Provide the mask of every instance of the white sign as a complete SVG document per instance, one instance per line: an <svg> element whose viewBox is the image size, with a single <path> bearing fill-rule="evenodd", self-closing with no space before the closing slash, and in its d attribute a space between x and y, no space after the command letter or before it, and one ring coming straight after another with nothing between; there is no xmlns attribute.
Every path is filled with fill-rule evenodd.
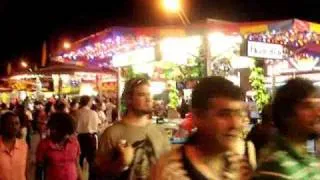
<svg viewBox="0 0 320 180"><path fill-rule="evenodd" d="M272 44L260 42L248 41L248 50L247 54L249 57L253 57L271 59L283 59L284 51L284 49L282 45L278 44Z"/></svg>
<svg viewBox="0 0 320 180"><path fill-rule="evenodd" d="M123 53L118 54L113 56L112 61L112 65L115 67L120 67L134 65L143 64L151 61L155 61L156 57L155 53L155 49L154 47L150 47L148 48L138 49L131 51Z"/></svg>

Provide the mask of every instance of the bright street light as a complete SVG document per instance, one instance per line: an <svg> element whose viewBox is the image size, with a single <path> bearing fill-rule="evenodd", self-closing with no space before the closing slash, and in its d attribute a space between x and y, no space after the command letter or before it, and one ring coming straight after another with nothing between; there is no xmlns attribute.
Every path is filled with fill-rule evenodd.
<svg viewBox="0 0 320 180"><path fill-rule="evenodd" d="M21 63L20 63L23 68L27 68L28 66L28 65L25 61L21 61Z"/></svg>
<svg viewBox="0 0 320 180"><path fill-rule="evenodd" d="M186 25L190 24L190 21L184 12L184 11L181 6L181 0L163 0L163 5L166 11L173 12L171 13L176 13L179 17L183 24Z"/></svg>
<svg viewBox="0 0 320 180"><path fill-rule="evenodd" d="M66 49L70 49L71 48L71 44L68 42L64 42L63 44L63 48Z"/></svg>
<svg viewBox="0 0 320 180"><path fill-rule="evenodd" d="M181 8L180 4L180 0L165 0L163 1L165 9L171 12L175 12L175 13L179 12Z"/></svg>

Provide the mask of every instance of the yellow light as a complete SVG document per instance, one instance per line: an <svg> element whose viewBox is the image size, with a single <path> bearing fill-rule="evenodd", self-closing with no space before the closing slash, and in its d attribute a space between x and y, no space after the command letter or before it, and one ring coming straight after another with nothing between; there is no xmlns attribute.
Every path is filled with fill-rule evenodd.
<svg viewBox="0 0 320 180"><path fill-rule="evenodd" d="M165 9L171 12L176 12L180 11L180 0L165 0L163 1Z"/></svg>
<svg viewBox="0 0 320 180"><path fill-rule="evenodd" d="M70 49L71 48L71 44L68 42L64 42L63 45L64 49Z"/></svg>
<svg viewBox="0 0 320 180"><path fill-rule="evenodd" d="M96 95L98 94L97 91L94 90L93 85L86 83L82 83L80 89L80 96L84 95L93 96L91 95Z"/></svg>
<svg viewBox="0 0 320 180"><path fill-rule="evenodd" d="M28 65L25 61L21 61L21 65L23 68L27 68L28 66Z"/></svg>

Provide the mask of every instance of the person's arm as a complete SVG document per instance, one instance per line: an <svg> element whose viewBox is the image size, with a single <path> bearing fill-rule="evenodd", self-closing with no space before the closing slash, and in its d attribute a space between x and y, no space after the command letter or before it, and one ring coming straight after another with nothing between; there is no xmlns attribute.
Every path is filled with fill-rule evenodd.
<svg viewBox="0 0 320 180"><path fill-rule="evenodd" d="M248 154L248 161L253 170L254 170L258 167L257 166L256 151L254 145L251 141L247 141L246 144L247 142L247 146L248 150L247 148Z"/></svg>
<svg viewBox="0 0 320 180"><path fill-rule="evenodd" d="M95 124L96 132L99 132L99 128L101 123L101 121L99 117L97 112L93 111L93 114L94 118L93 116Z"/></svg>
<svg viewBox="0 0 320 180"><path fill-rule="evenodd" d="M132 147L131 146L127 146L121 145L116 142L112 142L112 141L109 135L108 131L105 131L103 135L99 144L99 149L98 149L95 161L96 169L97 167L98 174L103 175L110 174L115 176L119 175L128 168L133 158L134 151Z"/></svg>
<svg viewBox="0 0 320 180"><path fill-rule="evenodd" d="M77 178L78 176L77 180L83 180L84 179L83 176L81 167L79 162L80 162L79 158L77 158L77 161L76 159L75 164L77 168L77 173L78 175Z"/></svg>
<svg viewBox="0 0 320 180"><path fill-rule="evenodd" d="M76 157L77 157L75 161L75 165L77 169L77 180L82 180L84 179L81 166L80 165L80 156L81 152L80 145L77 139L75 137L76 147L76 153L77 151Z"/></svg>
<svg viewBox="0 0 320 180"><path fill-rule="evenodd" d="M29 155L27 146L25 147L26 149L26 158L27 156L25 163L26 163L25 172L25 176L27 179L28 180L29 180L29 178L28 174L30 166L29 163Z"/></svg>

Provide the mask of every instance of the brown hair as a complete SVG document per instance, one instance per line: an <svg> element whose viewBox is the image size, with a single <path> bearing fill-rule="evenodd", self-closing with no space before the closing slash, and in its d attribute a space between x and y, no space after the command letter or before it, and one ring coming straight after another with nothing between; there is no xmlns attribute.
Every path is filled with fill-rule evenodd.
<svg viewBox="0 0 320 180"><path fill-rule="evenodd" d="M150 83L148 79L146 78L133 78L126 82L124 90L122 96L122 102L128 109L129 103L128 105L128 100L132 98L135 88L142 85L149 85Z"/></svg>

